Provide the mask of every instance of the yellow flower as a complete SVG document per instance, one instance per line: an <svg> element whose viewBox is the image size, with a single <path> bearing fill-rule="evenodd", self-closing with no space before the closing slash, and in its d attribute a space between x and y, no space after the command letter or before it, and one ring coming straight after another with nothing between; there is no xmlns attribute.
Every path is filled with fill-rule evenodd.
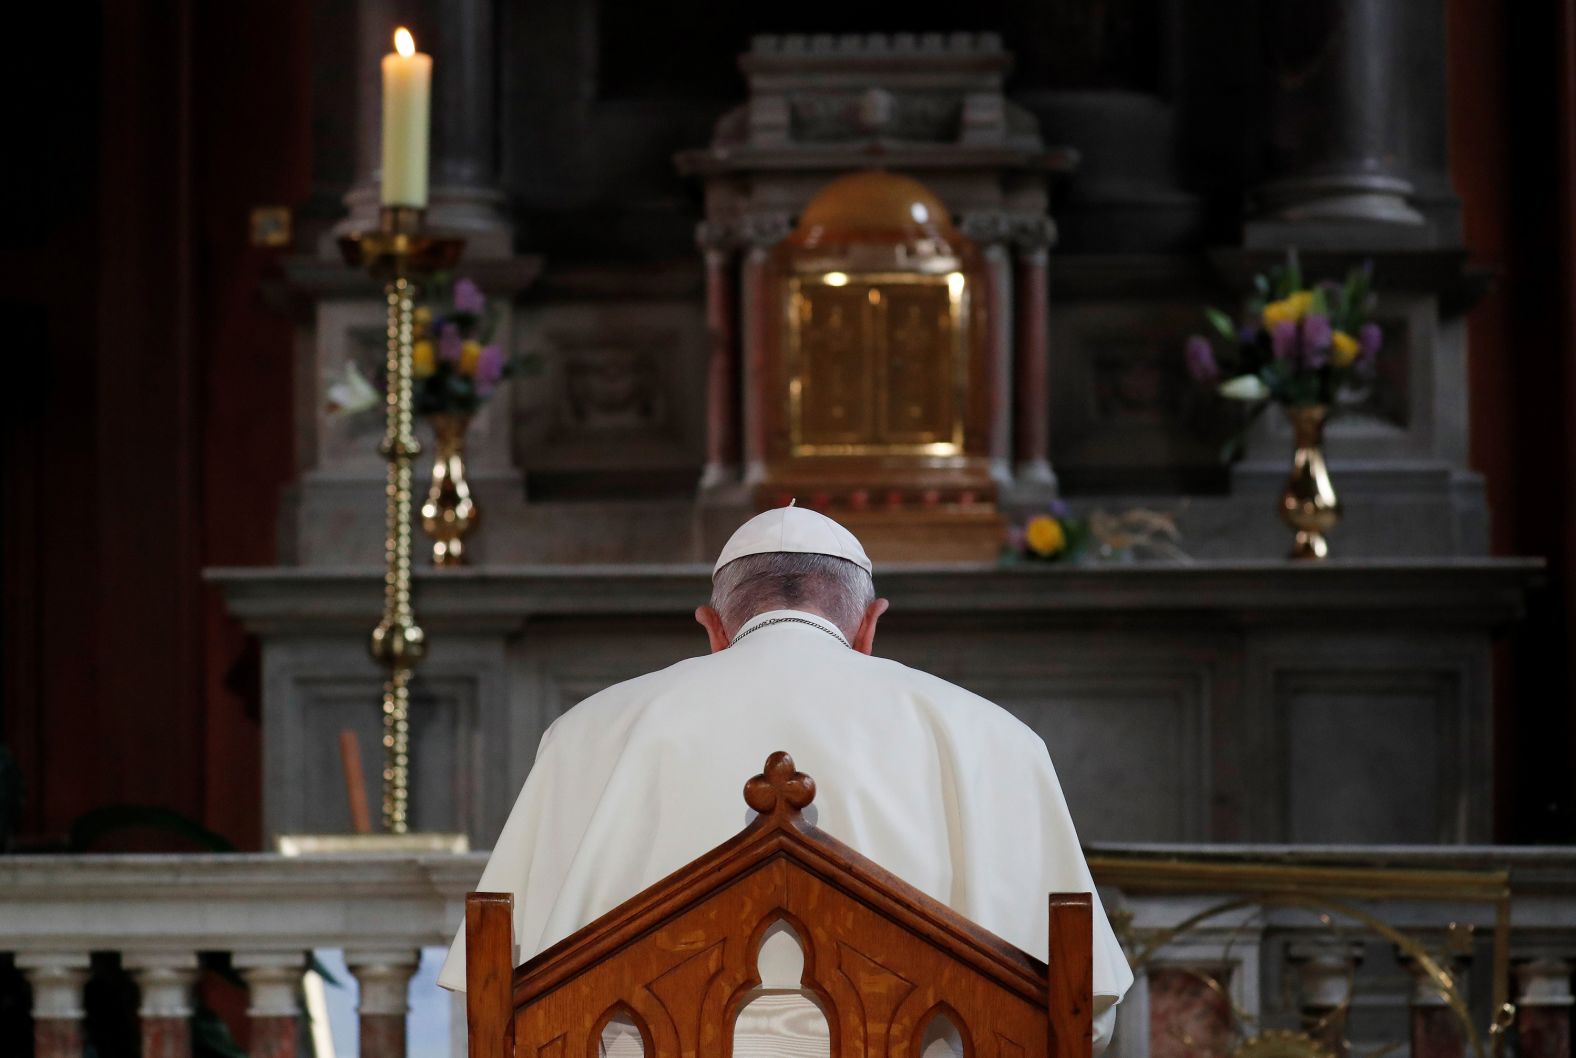
<svg viewBox="0 0 1576 1058"><path fill-rule="evenodd" d="M414 342L412 350L413 375L418 378L423 378L433 375L435 368L435 353L432 341L424 339Z"/></svg>
<svg viewBox="0 0 1576 1058"><path fill-rule="evenodd" d="M418 336L425 335L430 327L432 316L431 309L427 305L416 306L413 315L413 324L415 332Z"/></svg>
<svg viewBox="0 0 1576 1058"><path fill-rule="evenodd" d="M1335 330L1332 336L1332 342L1331 363L1338 368L1344 368L1350 366L1355 360L1360 349L1359 342L1354 338L1343 331Z"/></svg>
<svg viewBox="0 0 1576 1058"><path fill-rule="evenodd" d="M1066 536L1064 528L1058 520L1048 515L1041 515L1030 520L1025 527L1025 542L1034 553L1043 557L1053 556L1061 552L1066 546Z"/></svg>
<svg viewBox="0 0 1576 1058"><path fill-rule="evenodd" d="M1309 291L1298 291L1281 300L1272 302L1266 305L1262 314L1262 322L1265 327L1270 327L1283 322L1296 322L1308 313L1313 300L1313 293Z"/></svg>
<svg viewBox="0 0 1576 1058"><path fill-rule="evenodd" d="M459 367L461 373L467 376L474 376L480 358L482 347L480 342L473 339L464 341L461 348L461 356Z"/></svg>

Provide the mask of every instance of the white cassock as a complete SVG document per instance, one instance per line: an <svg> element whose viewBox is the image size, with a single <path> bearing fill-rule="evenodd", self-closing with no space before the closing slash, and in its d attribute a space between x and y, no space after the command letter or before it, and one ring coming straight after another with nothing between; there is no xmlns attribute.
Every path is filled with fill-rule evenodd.
<svg viewBox="0 0 1576 1058"><path fill-rule="evenodd" d="M742 802L742 785L772 751L786 750L818 786L808 819L886 869L1037 958L1047 958L1048 893L1062 891L1094 893L1095 1052L1108 1042L1118 1001L1134 980L1095 889L1046 746L1039 736L1002 708L934 676L852 650L833 624L813 614L778 610L746 621L730 648L607 688L565 713L545 732L533 767L476 888L514 894L517 965L738 833L754 814ZM465 989L463 927L438 979L445 988Z"/></svg>

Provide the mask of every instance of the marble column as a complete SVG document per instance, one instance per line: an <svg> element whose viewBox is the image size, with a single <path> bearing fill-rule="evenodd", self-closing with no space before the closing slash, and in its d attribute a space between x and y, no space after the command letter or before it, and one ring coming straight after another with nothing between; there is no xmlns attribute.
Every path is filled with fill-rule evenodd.
<svg viewBox="0 0 1576 1058"><path fill-rule="evenodd" d="M964 218L963 231L979 248L984 262L983 290L979 292L985 325L985 344L990 365L989 386L989 405L990 411L988 445L991 477L999 487L1009 485L1012 479L1013 440L1012 436L1013 308L1013 265L1007 242L1011 233L1010 220L1002 213L970 214Z"/></svg>
<svg viewBox="0 0 1576 1058"><path fill-rule="evenodd" d="M1150 1058L1192 1058L1197 1055L1225 1055L1231 1052L1234 1020L1228 990L1229 968L1209 966L1173 966L1151 965L1148 972L1148 999L1150 1018L1148 1029Z"/></svg>
<svg viewBox="0 0 1576 1058"><path fill-rule="evenodd" d="M703 221L697 228L697 242L704 256L706 272L706 312L709 346L708 363L706 461L700 485L702 491L713 490L737 482L739 474L738 428L740 391L739 378L739 350L737 320L738 281L735 276L736 247L731 233L725 225Z"/></svg>
<svg viewBox="0 0 1576 1058"><path fill-rule="evenodd" d="M741 270L744 346L743 451L745 485L752 485L762 480L765 473L765 352L779 309L775 301L777 294L770 283L769 252L791 233L787 215L762 214L746 217L740 223L740 237L747 247Z"/></svg>
<svg viewBox="0 0 1576 1058"><path fill-rule="evenodd" d="M31 987L35 1058L82 1058L84 1044L83 1023L83 989L89 976L90 959L86 953L51 954L18 954L15 960L17 968L25 975Z"/></svg>
<svg viewBox="0 0 1576 1058"><path fill-rule="evenodd" d="M306 962L304 953L237 953L232 956L232 964L246 982L249 992L248 1014L251 1030L249 1054L256 1058L297 1058L299 995Z"/></svg>
<svg viewBox="0 0 1576 1058"><path fill-rule="evenodd" d="M1049 460L1049 250L1054 241L1054 224L1048 217L1018 222L1015 233L1017 271L1015 325L1015 441L1016 475L1018 485L1036 486L1053 494L1058 484Z"/></svg>
<svg viewBox="0 0 1576 1058"><path fill-rule="evenodd" d="M1254 195L1259 216L1272 221L1420 226L1424 219L1409 201L1415 190L1404 174L1408 114L1406 89L1409 19L1419 16L1402 0L1319 0L1313 3L1257 5L1260 55L1267 84L1264 177Z"/></svg>
<svg viewBox="0 0 1576 1058"><path fill-rule="evenodd" d="M350 972L356 977L359 988L358 1016L360 1035L360 1053L367 1058L405 1058L407 1051L407 1028L409 983L418 966L420 953L413 950L347 951L345 957Z"/></svg>
<svg viewBox="0 0 1576 1058"><path fill-rule="evenodd" d="M465 236L467 259L508 257L512 252L513 235L499 173L498 138L497 18L494 0L358 0L355 57L357 65L356 180L344 199L349 215L335 231L360 230L376 223L381 141L381 58L391 50L393 29L402 24L412 29L420 49L433 55L430 197L427 220L431 226Z"/></svg>
<svg viewBox="0 0 1576 1058"><path fill-rule="evenodd" d="M1362 955L1361 943L1333 943L1293 944L1286 955L1297 973L1300 1005L1304 1030L1324 1045L1332 1055L1343 1058L1348 1054L1346 1026L1353 979Z"/></svg>
<svg viewBox="0 0 1576 1058"><path fill-rule="evenodd" d="M1410 1037L1412 1058L1465 1058L1467 1043L1465 1027L1446 1001L1445 994L1432 976L1427 973L1417 961L1402 955L1399 959L1412 975L1413 983L1410 1004ZM1457 959L1441 964L1451 975L1458 988L1463 976L1460 971L1464 960Z"/></svg>
<svg viewBox="0 0 1576 1058"><path fill-rule="evenodd" d="M1521 963L1514 968L1518 987L1516 1024L1519 1058L1571 1058L1571 1020L1573 997L1571 985L1573 969L1572 960L1559 958L1540 958Z"/></svg>
<svg viewBox="0 0 1576 1058"><path fill-rule="evenodd" d="M141 1041L141 1058L191 1058L190 1020L194 1012L193 991L198 973L197 955L190 953L125 954L123 964L137 984L140 994L139 1014Z"/></svg>

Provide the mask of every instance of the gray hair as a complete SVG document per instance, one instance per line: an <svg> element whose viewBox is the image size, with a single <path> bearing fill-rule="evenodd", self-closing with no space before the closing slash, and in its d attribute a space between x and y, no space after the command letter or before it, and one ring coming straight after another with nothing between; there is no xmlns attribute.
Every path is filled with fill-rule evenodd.
<svg viewBox="0 0 1576 1058"><path fill-rule="evenodd" d="M825 617L852 639L869 605L876 599L872 575L851 561L828 555L791 552L776 552L744 556L723 566L714 576L711 606L720 613L725 631L731 636L753 616L776 609L808 609Z"/></svg>

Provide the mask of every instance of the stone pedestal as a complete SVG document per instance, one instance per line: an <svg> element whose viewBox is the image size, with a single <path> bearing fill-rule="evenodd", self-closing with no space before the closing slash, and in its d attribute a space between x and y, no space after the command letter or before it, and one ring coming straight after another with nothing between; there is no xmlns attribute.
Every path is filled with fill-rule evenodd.
<svg viewBox="0 0 1576 1058"><path fill-rule="evenodd" d="M65 954L25 954L17 957L16 965L26 978L32 990L32 1015L34 1023L34 1058L81 1058L84 1044L83 1025L83 990L89 975L89 956L85 953Z"/></svg>

